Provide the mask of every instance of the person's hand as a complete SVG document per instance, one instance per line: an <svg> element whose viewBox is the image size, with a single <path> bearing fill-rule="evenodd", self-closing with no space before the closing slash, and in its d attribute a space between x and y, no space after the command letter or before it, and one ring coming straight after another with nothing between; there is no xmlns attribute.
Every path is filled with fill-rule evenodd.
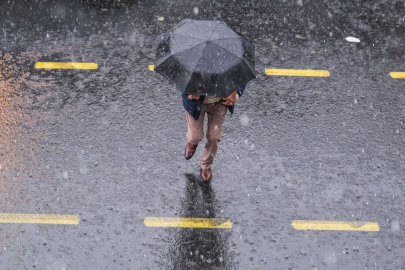
<svg viewBox="0 0 405 270"><path fill-rule="evenodd" d="M200 99L200 96L198 95L188 95L188 99L193 100L195 99L198 100Z"/></svg>
<svg viewBox="0 0 405 270"><path fill-rule="evenodd" d="M224 102L221 103L227 106L231 106L234 105L238 97L238 95L237 91L234 91L234 92L230 94L227 98L223 98Z"/></svg>

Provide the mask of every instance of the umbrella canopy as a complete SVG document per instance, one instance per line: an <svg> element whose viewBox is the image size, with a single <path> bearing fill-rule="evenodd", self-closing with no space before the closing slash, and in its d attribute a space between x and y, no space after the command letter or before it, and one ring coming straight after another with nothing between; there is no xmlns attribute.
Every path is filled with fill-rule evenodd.
<svg viewBox="0 0 405 270"><path fill-rule="evenodd" d="M254 45L246 38L235 32L226 24L220 21L213 21L185 19L168 32L155 38L155 71L163 76L176 85L176 88L184 94L203 95L216 96L225 98L241 86L246 84L251 80L255 78L254 49Z"/></svg>

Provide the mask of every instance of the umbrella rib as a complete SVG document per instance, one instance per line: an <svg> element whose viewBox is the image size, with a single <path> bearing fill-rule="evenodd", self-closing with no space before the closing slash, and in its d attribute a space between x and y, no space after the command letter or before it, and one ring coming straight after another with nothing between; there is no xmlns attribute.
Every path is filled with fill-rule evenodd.
<svg viewBox="0 0 405 270"><path fill-rule="evenodd" d="M203 56L205 54L202 54L200 58L199 57L198 61L196 61L194 66L193 69L194 70L195 70L195 66L196 67ZM191 79L193 72L194 71L191 71L190 76L190 78ZM187 83L186 90L187 88L190 83L190 81L189 79L189 83Z"/></svg>
<svg viewBox="0 0 405 270"><path fill-rule="evenodd" d="M231 54L237 57L238 58L243 59L243 60L245 63L246 64L249 66L246 62L247 60L246 61L245 57L241 56L239 56L222 47L217 44L216 44L213 42L211 42L212 44L220 48L221 48Z"/></svg>
<svg viewBox="0 0 405 270"><path fill-rule="evenodd" d="M163 64L163 62L165 62L168 58L172 56L176 56L178 54L176 53L180 53L191 50L192 49L197 46L201 45L201 43L199 44L197 44L191 47L180 52L174 53L170 53L170 54L164 57L166 59L162 60L163 61L159 64ZM159 60L161 60L160 58Z"/></svg>
<svg viewBox="0 0 405 270"><path fill-rule="evenodd" d="M182 52L187 51L192 49L197 46L198 46L203 43L205 42L205 40L197 37L191 37L193 38L201 40L201 42L192 46L192 47L186 49L180 52ZM185 35L179 34L174 34L176 35L188 38L190 38L190 37ZM171 53L173 52L169 53L172 55L176 55L176 53ZM177 53L179 53L178 51Z"/></svg>
<svg viewBox="0 0 405 270"><path fill-rule="evenodd" d="M176 82L169 77L165 75L163 76L167 79L171 82L171 83L176 85ZM175 56L171 54L171 55L168 56L161 64L162 64L169 59L169 58ZM190 71L190 75L188 80L189 82L193 73L193 71ZM187 85L189 84L188 82ZM197 66L197 63L196 64ZM194 67L195 69L195 66Z"/></svg>
<svg viewBox="0 0 405 270"><path fill-rule="evenodd" d="M213 45L222 49L235 56L238 58L244 58L242 57L238 56L232 52L231 52L228 50L222 47L217 44L216 44L213 42L210 43L213 44Z"/></svg>
<svg viewBox="0 0 405 270"><path fill-rule="evenodd" d="M212 31L209 37L208 36L208 40L211 40L211 37L216 29L217 29L220 23L217 23L217 24L213 30Z"/></svg>
<svg viewBox="0 0 405 270"><path fill-rule="evenodd" d="M171 52L170 54L167 55L159 59L160 62L161 60L161 63L159 64L161 64L167 60L168 58L172 56ZM155 65L157 66L157 61L155 61Z"/></svg>
<svg viewBox="0 0 405 270"><path fill-rule="evenodd" d="M196 47L201 45L201 43L199 44L197 44L185 50L181 51L181 53L183 53L187 51L188 52L192 49ZM202 56L198 59L198 60L193 68L194 69L198 62L201 58ZM171 56L176 56L176 52L175 54L171 54Z"/></svg>
<svg viewBox="0 0 405 270"><path fill-rule="evenodd" d="M243 60L244 65L246 65L249 71L252 71L250 67L246 62L244 58L242 58ZM255 78L256 76L253 71L252 74Z"/></svg>
<svg viewBox="0 0 405 270"><path fill-rule="evenodd" d="M192 38L199 39L203 42L206 41L202 38L192 36L188 36L183 34L173 33L171 33L171 34L184 37L188 38Z"/></svg>
<svg viewBox="0 0 405 270"><path fill-rule="evenodd" d="M245 38L243 36L239 36L237 37L223 38L213 39L213 41L220 40L232 39L236 39Z"/></svg>
<svg viewBox="0 0 405 270"><path fill-rule="evenodd" d="M186 86L186 90L189 84L190 84L190 80L194 72L194 71L200 60L203 56L202 54L201 57L196 61L195 61L194 65L191 70L189 70L190 73L188 77L188 82ZM184 52L190 53L190 50L195 47L200 45L202 44L198 44L188 49L183 51ZM175 56L175 54L172 55Z"/></svg>
<svg viewBox="0 0 405 270"><path fill-rule="evenodd" d="M175 84L175 81L173 80L169 77L167 75L161 74L161 75L167 79L173 84ZM160 65L162 64L169 59L172 55L168 55L166 59L161 62ZM158 67L155 67L155 71L157 68Z"/></svg>

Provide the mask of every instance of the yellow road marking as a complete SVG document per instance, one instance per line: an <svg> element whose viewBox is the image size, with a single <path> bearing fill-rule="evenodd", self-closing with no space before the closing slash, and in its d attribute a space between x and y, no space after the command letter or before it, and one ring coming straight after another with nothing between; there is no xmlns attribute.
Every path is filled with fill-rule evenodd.
<svg viewBox="0 0 405 270"><path fill-rule="evenodd" d="M306 70L286 69L265 69L265 70L266 75L273 76L302 76L321 77L328 77L330 76L330 72L326 70Z"/></svg>
<svg viewBox="0 0 405 270"><path fill-rule="evenodd" d="M405 72L390 72L390 76L393 78L398 79L405 79Z"/></svg>
<svg viewBox="0 0 405 270"><path fill-rule="evenodd" d="M79 217L75 215L68 215L46 214L18 214L0 213L0 223L28 223L51 224L58 224L71 225L75 225L79 224Z"/></svg>
<svg viewBox="0 0 405 270"><path fill-rule="evenodd" d="M154 71L154 65L149 65L148 67L150 71Z"/></svg>
<svg viewBox="0 0 405 270"><path fill-rule="evenodd" d="M200 228L210 228L221 229L232 228L232 221L229 219L220 219L198 218L175 218L153 217L146 217L144 220L144 224L149 227L177 227Z"/></svg>
<svg viewBox="0 0 405 270"><path fill-rule="evenodd" d="M378 223L374 222L357 222L335 221L327 221L305 220L294 220L291 225L292 225L294 229L299 230L333 230L356 231L379 231L379 227Z"/></svg>
<svg viewBox="0 0 405 270"><path fill-rule="evenodd" d="M65 62L38 62L35 64L35 68L40 69L98 69L98 65L95 63L83 63Z"/></svg>

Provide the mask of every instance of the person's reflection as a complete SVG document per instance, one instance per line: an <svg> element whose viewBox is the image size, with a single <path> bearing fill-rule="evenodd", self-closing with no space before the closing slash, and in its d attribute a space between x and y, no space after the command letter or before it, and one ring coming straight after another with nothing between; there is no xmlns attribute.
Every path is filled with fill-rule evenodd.
<svg viewBox="0 0 405 270"><path fill-rule="evenodd" d="M233 258L228 254L230 231L229 229L212 229L190 228L175 228L174 242L169 249L170 261L168 265L168 269L234 269ZM219 213L220 209L211 185L202 183L196 175L190 174L186 174L186 194L182 201L181 208L181 217L194 218L224 218Z"/></svg>

